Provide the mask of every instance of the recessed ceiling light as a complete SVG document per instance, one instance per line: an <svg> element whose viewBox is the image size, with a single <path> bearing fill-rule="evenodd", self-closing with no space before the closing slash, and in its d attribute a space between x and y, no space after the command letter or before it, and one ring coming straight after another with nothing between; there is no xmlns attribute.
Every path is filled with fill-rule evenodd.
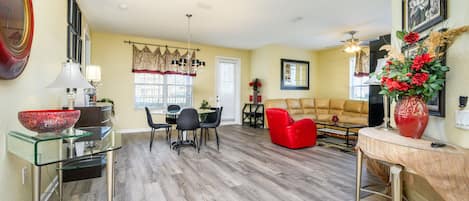
<svg viewBox="0 0 469 201"><path fill-rule="evenodd" d="M120 3L122 4L119 4L119 8L123 10L126 10L128 7L128 5L124 3Z"/></svg>

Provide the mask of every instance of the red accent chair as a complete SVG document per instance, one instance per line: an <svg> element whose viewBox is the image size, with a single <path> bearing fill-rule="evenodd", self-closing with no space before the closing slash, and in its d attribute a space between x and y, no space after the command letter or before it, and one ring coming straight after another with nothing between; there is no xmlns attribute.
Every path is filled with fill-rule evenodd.
<svg viewBox="0 0 469 201"><path fill-rule="evenodd" d="M298 121L294 121L286 110L278 108L268 108L266 112L270 133L272 143L292 149L304 148L305 147L315 146L316 142L317 132L317 128L315 122L311 119L303 119Z"/></svg>

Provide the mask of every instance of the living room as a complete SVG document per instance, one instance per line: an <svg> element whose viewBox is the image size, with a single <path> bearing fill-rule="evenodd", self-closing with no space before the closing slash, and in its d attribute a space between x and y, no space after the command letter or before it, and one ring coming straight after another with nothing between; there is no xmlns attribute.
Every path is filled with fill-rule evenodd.
<svg viewBox="0 0 469 201"><path fill-rule="evenodd" d="M468 2L464 0L422 0L300 1L296 2L259 0L251 1L219 2L211 0L191 1L134 1L52 0L46 1L8 0L1 3L0 54L0 93L4 95L1 106L0 137L0 195L4 201L43 200L191 200L356 200L357 194L363 200L406 200L468 200L469 135L466 103L469 90L466 86L469 73L466 67L469 36ZM370 78L384 74L377 71L383 66L398 65L400 51L411 51L400 38L411 38L410 32L418 33L421 44L433 33L441 33L450 43L442 60L447 64L433 63L439 69L448 66L443 83L437 78L427 78L435 83L429 92L421 92L421 96L438 95L437 106L429 105L428 121L418 137L401 137L395 119L396 95L383 80L370 84ZM104 143L97 143L89 154L80 145L91 146L78 137L44 135L27 128L19 113L23 111L66 109L71 106L82 111L80 118L99 116L80 110L95 105L109 105L110 134ZM178 130L175 124L161 128L173 114L166 107L175 101L182 109L194 107L201 122L195 132ZM101 167L72 177L62 165L69 160L94 159L99 154ZM419 6L437 10L435 19L418 21L424 25L416 28L409 11ZM88 87L67 87L60 78L68 67L80 69L78 73ZM378 143L396 139L427 146L415 150L409 145L398 148ZM298 137L298 143L289 143L282 137L296 133L307 133L308 137ZM199 127L219 111L219 125L204 124L209 132ZM292 132L281 127L283 116L288 125L308 126ZM262 116L245 110L262 105ZM187 147L178 145L187 137L196 139ZM21 18L20 22L8 20L9 14ZM62 148L57 154L51 140ZM389 53L380 48L384 45L394 50ZM20 34L19 38L12 36L9 28ZM376 134L380 140L367 141ZM387 152L369 148L374 146L380 147ZM278 113L268 117L273 108ZM384 56L395 62L386 63ZM149 115L155 124L149 125ZM95 66L98 73L90 74ZM396 138L386 136L394 132ZM78 157L79 151L87 157ZM254 114L252 124L249 114Z"/></svg>

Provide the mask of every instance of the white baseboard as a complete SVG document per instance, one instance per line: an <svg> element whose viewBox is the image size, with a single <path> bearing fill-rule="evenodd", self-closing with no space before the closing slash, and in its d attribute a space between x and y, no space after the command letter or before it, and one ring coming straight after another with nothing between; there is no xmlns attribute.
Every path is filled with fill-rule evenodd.
<svg viewBox="0 0 469 201"><path fill-rule="evenodd" d="M54 193L54 191L58 186L58 176L55 176L51 183L49 184L45 190L41 195L41 200L48 201Z"/></svg>
<svg viewBox="0 0 469 201"><path fill-rule="evenodd" d="M149 132L152 130L149 128L134 128L132 129L118 129L116 132L123 134L129 134L140 133ZM163 128L162 129L158 129L155 131L165 131L165 129Z"/></svg>

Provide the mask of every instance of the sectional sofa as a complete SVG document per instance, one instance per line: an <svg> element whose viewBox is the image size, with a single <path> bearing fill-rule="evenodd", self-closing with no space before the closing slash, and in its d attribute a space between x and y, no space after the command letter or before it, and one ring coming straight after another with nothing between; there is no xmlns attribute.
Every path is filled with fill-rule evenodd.
<svg viewBox="0 0 469 201"><path fill-rule="evenodd" d="M265 108L279 108L286 109L294 120L299 120L305 118L309 118L314 120L323 122L327 121L331 121L333 115L337 115L339 118L339 122L344 123L348 123L368 125L368 102L366 101L337 99L319 98L300 98L298 99L272 99L265 101ZM268 127L268 122L266 122L266 127Z"/></svg>

